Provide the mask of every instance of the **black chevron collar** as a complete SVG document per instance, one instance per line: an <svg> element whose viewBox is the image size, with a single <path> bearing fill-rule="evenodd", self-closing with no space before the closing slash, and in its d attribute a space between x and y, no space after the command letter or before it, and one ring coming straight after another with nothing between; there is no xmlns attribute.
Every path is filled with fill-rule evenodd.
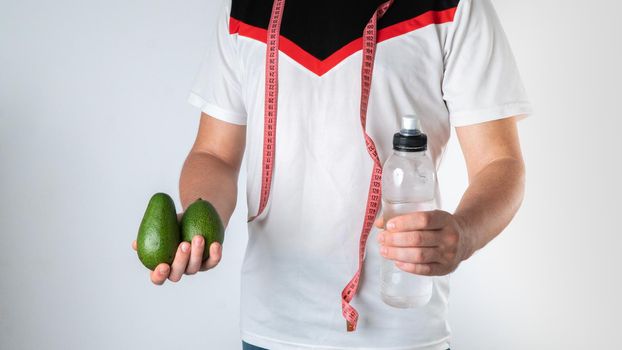
<svg viewBox="0 0 622 350"><path fill-rule="evenodd" d="M378 6L386 0L288 0L285 5L281 29L280 50L316 74L321 76L350 55L362 48L362 33L365 26ZM386 40L430 25L453 21L454 14L460 0L395 0L392 6L378 23L378 42ZM230 34L237 34L265 42L273 0L232 0L230 19Z"/></svg>

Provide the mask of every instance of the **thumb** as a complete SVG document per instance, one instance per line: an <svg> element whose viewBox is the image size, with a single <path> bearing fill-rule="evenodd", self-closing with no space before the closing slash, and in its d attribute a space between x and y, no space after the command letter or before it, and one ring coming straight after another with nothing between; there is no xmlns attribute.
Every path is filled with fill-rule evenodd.
<svg viewBox="0 0 622 350"><path fill-rule="evenodd" d="M382 229L384 226L385 225L384 220L382 215L381 215L375 220L374 225L375 226Z"/></svg>

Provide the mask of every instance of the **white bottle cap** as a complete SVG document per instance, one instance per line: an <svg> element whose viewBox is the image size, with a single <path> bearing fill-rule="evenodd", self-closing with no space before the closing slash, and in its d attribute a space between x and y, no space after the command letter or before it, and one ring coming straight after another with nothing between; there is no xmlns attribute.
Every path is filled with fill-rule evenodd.
<svg viewBox="0 0 622 350"><path fill-rule="evenodd" d="M418 129L418 118L414 115L406 115L402 117L402 122L401 129L406 130L414 130Z"/></svg>
<svg viewBox="0 0 622 350"><path fill-rule="evenodd" d="M404 135L413 135L417 134L421 132L421 127L419 118L413 114L411 114L402 116L402 123L400 133Z"/></svg>

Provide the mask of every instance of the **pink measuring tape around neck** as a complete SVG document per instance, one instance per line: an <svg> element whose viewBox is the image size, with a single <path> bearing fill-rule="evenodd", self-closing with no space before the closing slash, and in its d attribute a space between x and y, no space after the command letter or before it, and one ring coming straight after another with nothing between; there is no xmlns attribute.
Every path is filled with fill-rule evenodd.
<svg viewBox="0 0 622 350"><path fill-rule="evenodd" d="M382 168L374 142L366 132L367 109L370 95L377 38L377 22L386 12L394 0L390 0L381 4L374 12L363 32L361 82L360 117L363 134L368 152L373 161L373 169L371 177L363 225L361 232L359 246L358 269L341 293L342 305L342 313L346 321L346 329L350 332L356 330L359 314L350 304L358 289L364 260L366 243L380 206L381 190ZM259 208L257 214L248 219L249 222L261 215L266 206L269 197L272 179L276 141L276 130L278 95L278 63L280 30L285 0L274 0L267 34L265 85L264 126L262 174L262 181Z"/></svg>

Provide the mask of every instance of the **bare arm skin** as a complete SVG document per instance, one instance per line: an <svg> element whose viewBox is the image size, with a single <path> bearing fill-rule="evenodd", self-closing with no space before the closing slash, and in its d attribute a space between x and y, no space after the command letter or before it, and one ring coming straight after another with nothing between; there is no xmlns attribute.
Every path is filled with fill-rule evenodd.
<svg viewBox="0 0 622 350"><path fill-rule="evenodd" d="M524 192L525 170L516 125L516 117L503 119L469 126L455 128L466 163L469 180L469 184L454 215L440 210L425 212L417 212L393 218L386 225L380 217L376 222L376 226L386 229L378 234L378 240L381 245L381 254L387 258L394 260L399 268L408 272L424 275L445 275L455 270L459 264L496 237L511 221L521 204Z"/></svg>
<svg viewBox="0 0 622 350"><path fill-rule="evenodd" d="M471 239L471 253L483 247L500 233L510 222L521 205L524 193L525 179L525 169L515 119L508 119L459 128L455 129L466 161L469 180L469 187L465 192L454 214L460 218L467 234Z"/></svg>
<svg viewBox="0 0 622 350"><path fill-rule="evenodd" d="M221 121L202 113L201 121L195 142L187 157L181 172L179 187L181 200L184 210L199 197L213 203L226 227L236 205L237 193L237 183L240 166L244 152L246 127Z"/></svg>
<svg viewBox="0 0 622 350"><path fill-rule="evenodd" d="M196 140L185 161L182 170L179 183L182 206L184 210L193 202L199 198L209 201L213 204L226 227L235 208L237 196L237 181L245 146L246 127L221 121L206 114L202 113ZM150 273L152 283L159 285L163 284L167 278L173 282L178 282L184 274L190 275L213 268L218 264L221 258L222 248L220 244L215 241L210 248L210 257L202 263L204 240L201 236L195 236L191 244L183 241L179 246L172 265L160 264ZM136 241L132 245L136 250Z"/></svg>

